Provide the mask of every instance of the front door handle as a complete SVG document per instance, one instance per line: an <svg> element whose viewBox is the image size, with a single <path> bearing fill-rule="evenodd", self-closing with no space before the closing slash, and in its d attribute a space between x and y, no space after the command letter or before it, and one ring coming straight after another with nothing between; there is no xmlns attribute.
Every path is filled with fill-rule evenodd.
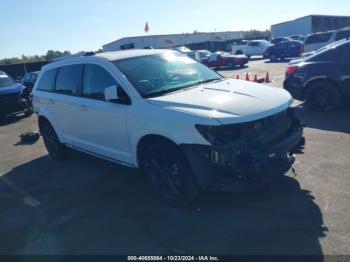
<svg viewBox="0 0 350 262"><path fill-rule="evenodd" d="M86 110L89 108L85 105L81 105L78 107L82 110Z"/></svg>

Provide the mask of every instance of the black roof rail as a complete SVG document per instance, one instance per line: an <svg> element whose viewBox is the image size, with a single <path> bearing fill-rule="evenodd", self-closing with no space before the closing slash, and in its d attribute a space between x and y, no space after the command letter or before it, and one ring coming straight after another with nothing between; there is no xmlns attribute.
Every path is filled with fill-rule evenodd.
<svg viewBox="0 0 350 262"><path fill-rule="evenodd" d="M75 54L73 54L64 56L57 58L54 59L49 62L53 62L60 61L62 60L76 57L88 56L92 56L96 54L93 52L87 52L83 51Z"/></svg>
<svg viewBox="0 0 350 262"><path fill-rule="evenodd" d="M96 53L92 51L88 52L84 52L83 56L91 56L96 55Z"/></svg>

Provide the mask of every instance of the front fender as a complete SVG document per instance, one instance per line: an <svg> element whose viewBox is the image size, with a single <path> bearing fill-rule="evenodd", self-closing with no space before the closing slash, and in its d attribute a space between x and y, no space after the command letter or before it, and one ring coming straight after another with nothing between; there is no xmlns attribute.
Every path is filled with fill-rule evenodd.
<svg viewBox="0 0 350 262"><path fill-rule="evenodd" d="M214 124L218 124L216 120L187 113L182 112L152 104L144 100L134 99L133 106L128 109L127 116L127 123L130 145L131 157L132 163L136 166L138 166L137 159L137 147L142 138L148 135L157 135L169 139L177 145L186 144L200 144L205 145L209 143L199 134L194 125L199 124L207 125Z"/></svg>

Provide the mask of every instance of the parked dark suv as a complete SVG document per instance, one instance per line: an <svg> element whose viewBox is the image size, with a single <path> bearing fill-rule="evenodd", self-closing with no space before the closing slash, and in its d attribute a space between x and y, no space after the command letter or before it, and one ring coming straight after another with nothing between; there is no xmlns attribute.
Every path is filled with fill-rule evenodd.
<svg viewBox="0 0 350 262"><path fill-rule="evenodd" d="M280 59L298 57L302 56L301 55L304 51L304 47L302 43L302 42L294 40L286 42L280 42L269 47L265 50L264 55L263 53L264 58L269 59L273 62L275 62Z"/></svg>
<svg viewBox="0 0 350 262"><path fill-rule="evenodd" d="M0 117L10 114L22 112L29 116L33 113L33 109L31 103L29 93L25 87L21 84L16 82L12 77L1 71L0 72Z"/></svg>
<svg viewBox="0 0 350 262"><path fill-rule="evenodd" d="M286 78L284 84L284 88L290 92L294 98L305 101L307 106L318 111L329 111L334 110L346 103L349 103L350 93L350 40L348 39L339 42L336 44L322 50L307 58L293 61L289 64L286 73Z"/></svg>
<svg viewBox="0 0 350 262"><path fill-rule="evenodd" d="M34 72L32 72L26 73L23 77L20 82L28 89L28 92L31 92L34 86L38 76L40 72L38 71Z"/></svg>

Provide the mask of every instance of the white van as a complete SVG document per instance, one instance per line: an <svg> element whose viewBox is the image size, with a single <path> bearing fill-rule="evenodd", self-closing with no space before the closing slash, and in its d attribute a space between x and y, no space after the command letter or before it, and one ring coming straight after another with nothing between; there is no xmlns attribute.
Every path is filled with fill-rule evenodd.
<svg viewBox="0 0 350 262"><path fill-rule="evenodd" d="M350 37L350 27L339 30L325 32L321 33L318 33L309 35L305 40L304 45L304 52L306 53L315 51L336 41Z"/></svg>

